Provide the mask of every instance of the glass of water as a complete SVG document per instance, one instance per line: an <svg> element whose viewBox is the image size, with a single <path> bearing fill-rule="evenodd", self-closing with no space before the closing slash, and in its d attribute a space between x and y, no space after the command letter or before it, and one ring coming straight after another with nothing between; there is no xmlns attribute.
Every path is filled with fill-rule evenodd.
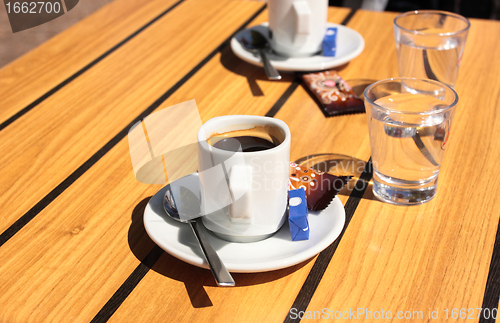
<svg viewBox="0 0 500 323"><path fill-rule="evenodd" d="M440 81L454 88L470 25L468 19L460 15L444 11L420 10L403 13L395 18L394 23L395 40L398 55L399 73L400 77L426 78Z"/></svg>
<svg viewBox="0 0 500 323"><path fill-rule="evenodd" d="M364 92L366 112L368 120L369 134L372 154L373 174L373 194L383 201L394 204L403 205L421 204L429 201L436 195L439 172L448 140L455 108L458 102L458 96L452 88L440 82L427 79L401 78L383 80L372 84Z"/></svg>

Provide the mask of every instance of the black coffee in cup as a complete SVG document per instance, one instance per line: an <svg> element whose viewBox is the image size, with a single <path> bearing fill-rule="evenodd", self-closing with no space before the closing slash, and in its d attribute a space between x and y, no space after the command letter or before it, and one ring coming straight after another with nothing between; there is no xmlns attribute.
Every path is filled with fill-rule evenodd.
<svg viewBox="0 0 500 323"><path fill-rule="evenodd" d="M262 138L250 136L237 136L235 137L225 138L218 141L212 146L224 150L233 151L252 152L265 150L273 148L277 146L277 145L270 141Z"/></svg>
<svg viewBox="0 0 500 323"><path fill-rule="evenodd" d="M280 134L270 127L263 127L257 126L247 129L237 130L214 134L207 140L209 144L216 148L229 151L256 152L274 148L284 140L279 138Z"/></svg>

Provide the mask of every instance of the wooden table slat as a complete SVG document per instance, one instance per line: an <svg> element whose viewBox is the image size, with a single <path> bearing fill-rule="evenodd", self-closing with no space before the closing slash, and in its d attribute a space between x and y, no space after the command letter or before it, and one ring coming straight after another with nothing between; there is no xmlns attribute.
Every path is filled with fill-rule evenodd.
<svg viewBox="0 0 500 323"><path fill-rule="evenodd" d="M267 273L235 274L236 288L217 288L210 272L185 263L160 250L147 236L142 219L145 204L161 185L145 185L135 181L124 131L142 114L195 98L203 122L215 116L230 114L271 115L288 123L292 134L291 160L318 153L337 153L365 161L371 159L366 114L358 114L326 118L293 73L285 73L282 82L268 81L262 69L238 60L225 42L240 26L258 24L267 20L267 9L253 19L264 4L257 1L218 1L185 0L156 22L0 132L0 204L2 210L1 233L23 215L35 214L0 245L0 322L161 322L165 321L224 322L296 322L290 312L295 305L309 315L342 312L361 308L375 312L422 311L423 318L406 321L425 322L484 322L488 320L444 319L444 310L498 305L500 295L495 274L498 270L499 183L497 165L500 154L500 143L494 135L500 124L497 108L500 102L500 62L496 58L500 44L495 38L500 32L500 22L473 19L456 88L460 98L440 176L438 195L430 203L412 207L392 206L375 199L368 185L362 198L345 191L339 195L350 221L340 239L320 256L292 267ZM5 120L165 10L176 1L151 1L146 4L124 0L119 0L0 71L0 80L9 94L0 98L6 108L0 112L0 120ZM397 76L397 61L392 24L396 13L357 10L347 25L363 35L366 47L361 55L337 70L346 80L375 80ZM82 52L58 67L48 59L39 69L32 69L36 58L72 52ZM329 21L340 22L350 15L349 8L330 8ZM439 319L429 321L428 310L440 309ZM80 45L72 37L87 32ZM363 317L359 321L375 322L380 319ZM35 206L48 198L42 209ZM179 173L192 166L186 163Z"/></svg>
<svg viewBox="0 0 500 323"><path fill-rule="evenodd" d="M143 3L132 0L119 0L109 4L88 18L49 40L38 47L0 70L0 95L2 107L0 111L0 130L12 122L11 118L17 119L16 113L21 114L30 109L55 88L76 73L83 70L100 56L118 44L163 13L174 7L178 0L156 0Z"/></svg>
<svg viewBox="0 0 500 323"><path fill-rule="evenodd" d="M1 194L0 201L6 215L0 226L0 231L4 231L58 185L66 179L121 131L132 126L134 120L215 49L233 33L263 5L259 3L248 3L249 13L239 11L235 2L220 2L218 6L192 0L178 5L177 11L185 17L191 17L182 21L171 19L162 19L107 58L38 106L22 118L22 122L17 122L0 132L0 148L7 151L0 156L0 174L4 184L0 189ZM229 14L233 19L227 19L225 28L219 30L203 28L204 22L200 19L207 13L211 14L212 23ZM30 185L30 179L44 177L43 173L48 176L36 186ZM181 38L194 37L193 42L185 43ZM157 55L153 58L149 51L156 51ZM186 59L187 53L192 53L191 59ZM175 34L177 40L172 40Z"/></svg>
<svg viewBox="0 0 500 323"><path fill-rule="evenodd" d="M369 196L361 201L353 220L307 310L312 311L325 308L341 311L360 308L376 311L391 310L396 317L398 311L422 311L427 319L429 309L449 309L451 322L451 309L456 308L480 308L482 303L495 235L499 221L495 197L500 191L500 186L495 177L500 149L499 143L490 135L498 125L500 119L496 111L500 90L497 76L500 65L494 58L500 49L494 38L478 36L483 30L490 29L493 35L500 33L499 23L473 20L456 88L460 100L453 123L450 141L440 175L438 194L433 201L420 206L408 207L395 206L382 203ZM371 47L370 42L379 42L369 36L373 29L368 22L388 25L396 14L387 13L375 15L369 12L359 11L350 24L359 31L367 41L367 47ZM349 76L351 71L383 74L395 68L397 60L384 60L385 64L377 65L380 58L372 54L369 59L357 60L346 68L345 74ZM477 59L490 62L487 67L478 68ZM355 64L374 67L368 72ZM386 51L395 53L394 49L387 47ZM378 50L381 56L385 55L384 51ZM477 108L480 101L481 111ZM469 91L473 88L482 90Z"/></svg>

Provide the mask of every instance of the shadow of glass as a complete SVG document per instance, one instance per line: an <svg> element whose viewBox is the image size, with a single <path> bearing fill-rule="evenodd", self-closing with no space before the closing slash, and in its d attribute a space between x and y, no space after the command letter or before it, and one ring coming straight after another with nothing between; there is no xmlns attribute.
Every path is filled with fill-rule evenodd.
<svg viewBox="0 0 500 323"><path fill-rule="evenodd" d="M294 162L304 167L312 168L318 170L329 173L336 176L351 176L351 179L338 194L340 195L349 196L357 185L357 189L366 189L362 198L376 201L380 201L372 194L372 181L367 182L360 178L363 171L365 169L366 161L350 156L339 154L325 154L319 154L309 155L298 159Z"/></svg>
<svg viewBox="0 0 500 323"><path fill-rule="evenodd" d="M368 86L377 81L378 80L366 79L351 79L345 81L349 84L353 91L356 97L362 100L364 100L364 91Z"/></svg>

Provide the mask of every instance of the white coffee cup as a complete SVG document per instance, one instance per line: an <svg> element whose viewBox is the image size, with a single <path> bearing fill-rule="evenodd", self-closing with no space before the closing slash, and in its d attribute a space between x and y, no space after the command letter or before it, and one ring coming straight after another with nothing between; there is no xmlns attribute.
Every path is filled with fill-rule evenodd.
<svg viewBox="0 0 500 323"><path fill-rule="evenodd" d="M291 138L290 131L285 122L272 118L257 116L232 115L213 118L203 124L198 133L198 150L202 221L206 228L225 240L240 242L250 242L264 239L277 232L286 219L287 197L289 174L290 146ZM240 150L236 152L217 148L208 143L207 140L229 132L247 129L266 129L279 144L272 148L258 151L246 152Z"/></svg>
<svg viewBox="0 0 500 323"><path fill-rule="evenodd" d="M326 31L327 23L328 0L268 0L269 16L270 43L273 50L282 55L290 57L301 57L310 56L321 50L322 42Z"/></svg>

